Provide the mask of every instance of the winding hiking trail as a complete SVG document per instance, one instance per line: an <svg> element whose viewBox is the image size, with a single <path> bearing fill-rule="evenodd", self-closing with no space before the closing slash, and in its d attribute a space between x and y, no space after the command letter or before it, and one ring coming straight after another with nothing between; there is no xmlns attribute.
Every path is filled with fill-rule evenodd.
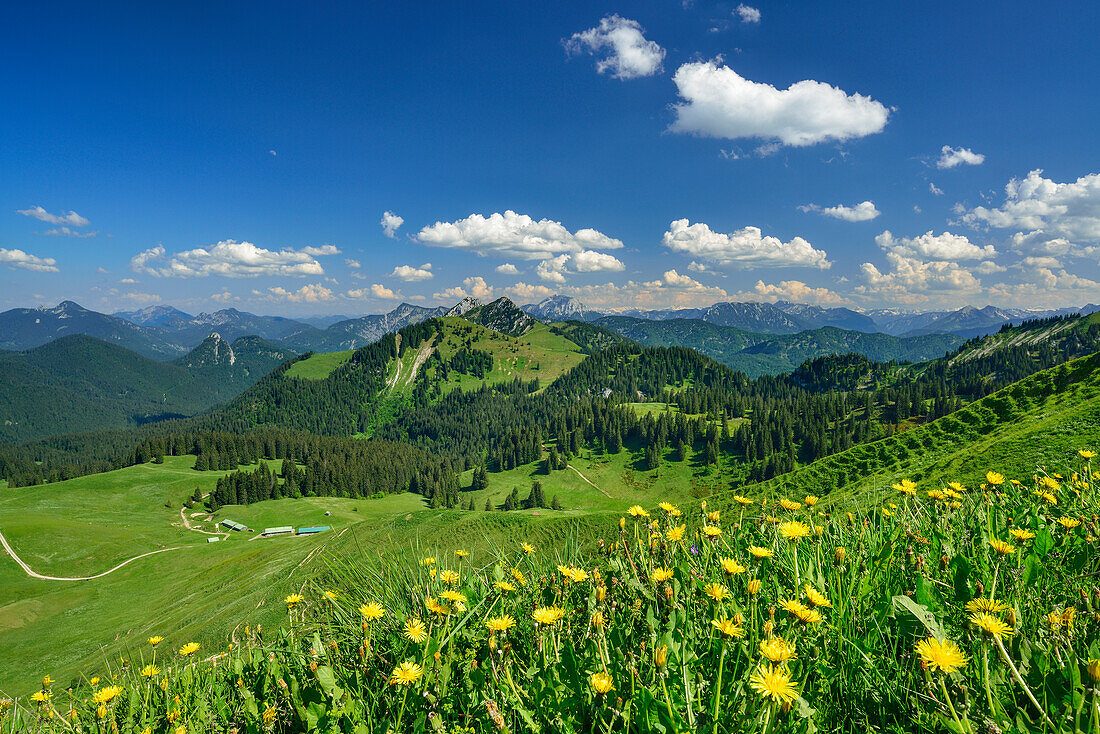
<svg viewBox="0 0 1100 734"><path fill-rule="evenodd" d="M590 480L577 469L568 463L566 466L571 469L584 481L596 489L602 494L610 499L614 499L609 494Z"/></svg>
<svg viewBox="0 0 1100 734"><path fill-rule="evenodd" d="M229 532L213 532L194 527L190 523L189 519L185 514L184 508L181 508L180 512L180 516L184 526L187 530L209 535L227 538L229 537ZM195 514L191 516L206 514L203 511Z"/></svg>
<svg viewBox="0 0 1100 734"><path fill-rule="evenodd" d="M181 549L193 546L184 546L160 549L141 554L133 557L104 572L92 576L76 577L58 577L43 575L32 570L13 550L4 536L0 532L0 542L9 556L31 577L42 580L61 581L86 581L103 577L139 559L160 553Z"/></svg>

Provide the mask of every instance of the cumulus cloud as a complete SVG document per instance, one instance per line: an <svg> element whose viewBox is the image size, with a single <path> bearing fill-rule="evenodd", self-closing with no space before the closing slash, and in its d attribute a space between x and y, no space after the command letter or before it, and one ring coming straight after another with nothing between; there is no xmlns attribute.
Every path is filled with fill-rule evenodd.
<svg viewBox="0 0 1100 734"><path fill-rule="evenodd" d="M418 241L426 245L464 250L483 256L493 256L525 260L546 260L564 253L575 254L587 249L602 250L623 248L622 242L592 229L581 229L571 233L562 223L546 219L535 221L529 216L507 210L503 213L493 213L488 218L478 214L453 222L437 222L433 225L424 227L417 235Z"/></svg>
<svg viewBox="0 0 1100 734"><path fill-rule="evenodd" d="M761 19L761 13L759 9L743 4L737 6L734 12L738 15L742 23L759 23Z"/></svg>
<svg viewBox="0 0 1100 734"><path fill-rule="evenodd" d="M41 233L48 236L61 236L83 238L88 238L97 236L99 232L98 231L93 231L81 233L67 226L56 227Z"/></svg>
<svg viewBox="0 0 1100 734"><path fill-rule="evenodd" d="M787 280L774 284L767 284L762 280L758 280L753 289L747 296L754 296L760 300L771 302L780 301L786 301L818 305L841 306L851 304L850 300L825 287L812 287L801 281L795 280Z"/></svg>
<svg viewBox="0 0 1100 734"><path fill-rule="evenodd" d="M967 148L953 148L945 144L941 150L941 154L936 164L937 168L944 169L953 168L960 165L979 165L983 163L985 159L984 154L976 153Z"/></svg>
<svg viewBox="0 0 1100 734"><path fill-rule="evenodd" d="M404 219L388 210L383 213L380 223L386 236L394 239L396 231L404 224Z"/></svg>
<svg viewBox="0 0 1100 734"><path fill-rule="evenodd" d="M435 299L455 301L468 297L476 298L483 301L491 299L495 293L493 287L487 284L483 277L475 276L464 279L463 286L455 286L434 294Z"/></svg>
<svg viewBox="0 0 1100 734"><path fill-rule="evenodd" d="M117 295L117 298L137 303L156 303L162 300L160 295L135 292L130 292L128 293L122 293Z"/></svg>
<svg viewBox="0 0 1100 734"><path fill-rule="evenodd" d="M10 249L0 248L0 264L11 268L39 272L59 272L55 258L41 258L19 249Z"/></svg>
<svg viewBox="0 0 1100 734"><path fill-rule="evenodd" d="M216 303L227 303L240 301L240 298L228 291L223 291L223 292L212 294L209 298Z"/></svg>
<svg viewBox="0 0 1100 734"><path fill-rule="evenodd" d="M225 240L207 248L198 248L181 252L168 256L164 247L160 245L142 252L131 258L130 266L133 271L160 277L204 277L214 275L229 277L248 277L278 275L302 276L323 275L325 271L315 257L338 254L339 250L331 245L294 249L270 250L258 247L252 243Z"/></svg>
<svg viewBox="0 0 1100 734"><path fill-rule="evenodd" d="M547 281L561 284L566 282L565 273L566 264L570 256L565 254L540 262L536 268L536 274L542 279Z"/></svg>
<svg viewBox="0 0 1100 734"><path fill-rule="evenodd" d="M1100 245L1100 173L1086 175L1073 182L1061 183L1042 177L1042 169L1035 169L1022 179L1013 179L1005 186L1005 202L998 208L979 206L962 212L961 221L971 226L1018 230L1011 238L1015 249L1053 255L1078 255L1095 254L1095 245Z"/></svg>
<svg viewBox="0 0 1100 734"><path fill-rule="evenodd" d="M721 265L730 265L747 269L766 267L813 267L825 269L831 266L824 251L815 249L805 239L796 236L786 243L773 236L763 236L759 228L750 226L728 234L712 231L706 223L689 224L689 220L681 219L671 222L669 230L664 233L662 241L663 245L675 252Z"/></svg>
<svg viewBox="0 0 1100 734"><path fill-rule="evenodd" d="M617 272L625 269L625 265L612 255L591 250L584 250L572 256L573 265L577 272L583 273L600 272Z"/></svg>
<svg viewBox="0 0 1100 734"><path fill-rule="evenodd" d="M371 292L374 297L381 299L393 299L397 296L394 291L380 284L372 284L370 287Z"/></svg>
<svg viewBox="0 0 1100 734"><path fill-rule="evenodd" d="M330 289L319 283L303 285L298 290L288 290L280 286L269 288L265 291L253 290L252 294L261 300L276 302L307 303L317 303L335 300L336 297Z"/></svg>
<svg viewBox="0 0 1100 734"><path fill-rule="evenodd" d="M510 296L513 300L522 303L529 303L543 300L555 294L554 290L542 285L535 285L519 282L511 286L505 288L505 293Z"/></svg>
<svg viewBox="0 0 1100 734"><path fill-rule="evenodd" d="M933 182L929 182L929 192L936 196L941 196L944 194L943 190L937 187Z"/></svg>
<svg viewBox="0 0 1100 734"><path fill-rule="evenodd" d="M859 222L872 220L881 214L872 201L868 200L852 206L839 205L830 207L822 207L816 204L810 204L798 207L805 212L815 212L830 217L850 222Z"/></svg>
<svg viewBox="0 0 1100 734"><path fill-rule="evenodd" d="M431 263L425 263L419 267L415 267L407 265L396 266L389 276L395 278L408 282L423 281L431 279L435 276L431 271Z"/></svg>
<svg viewBox="0 0 1100 734"><path fill-rule="evenodd" d="M887 229L875 238L876 243L884 250L893 251L905 256L936 260L953 260L958 261L987 259L998 255L992 244L981 247L970 242L966 236L953 234L946 231L936 236L931 230L924 234L914 238L897 238Z"/></svg>
<svg viewBox="0 0 1100 734"><path fill-rule="evenodd" d="M85 227L89 225L90 221L82 216L71 210L66 214L58 215L52 214L41 206L36 206L32 208L21 210L15 210L20 214L31 217L38 220L49 224L60 225L66 225L79 228Z"/></svg>
<svg viewBox="0 0 1100 734"><path fill-rule="evenodd" d="M989 288L989 295L992 300L1010 303L1025 303L1037 307L1062 307L1068 302L1097 301L1100 297L1100 283L1088 278L1077 275L1057 266L1049 267L1036 263L1031 269L1024 268L1026 280L1021 282L997 284Z"/></svg>
<svg viewBox="0 0 1100 734"><path fill-rule="evenodd" d="M743 78L729 67L710 61L686 63L673 75L679 94L685 101L673 106L678 119L669 127L672 131L726 139L757 138L777 144L805 146L827 141L843 141L881 132L888 121L889 110L880 102L858 93L850 95L837 87L813 80L800 81L783 90Z"/></svg>
<svg viewBox="0 0 1100 734"><path fill-rule="evenodd" d="M600 74L608 72L615 78L623 80L650 76L660 71L666 51L655 42L645 38L643 28L638 22L615 15L603 17L598 26L575 34L564 43L568 52L574 54L587 53L600 56L595 66Z"/></svg>
<svg viewBox="0 0 1100 734"><path fill-rule="evenodd" d="M886 255L890 268L884 273L876 266L868 261L860 265L864 283L853 288L857 294L895 303L912 304L926 303L937 298L956 298L981 292L981 283L970 271L954 262L946 261L925 261L891 250Z"/></svg>
<svg viewBox="0 0 1100 734"><path fill-rule="evenodd" d="M598 285L568 286L558 289L559 293L577 298L591 307L605 309L611 311L628 307L645 308L682 307L694 307L711 304L717 301L728 299L728 294L724 289L703 284L690 278L686 279L675 270L669 270L659 279L646 282L627 281L623 286L610 282Z"/></svg>
<svg viewBox="0 0 1100 734"><path fill-rule="evenodd" d="M511 275L517 275L520 271L516 266L510 263L503 263L495 268L495 271L500 274Z"/></svg>
<svg viewBox="0 0 1100 734"><path fill-rule="evenodd" d="M361 267L361 263L357 259L346 258L344 261L346 266L352 269L358 269Z"/></svg>

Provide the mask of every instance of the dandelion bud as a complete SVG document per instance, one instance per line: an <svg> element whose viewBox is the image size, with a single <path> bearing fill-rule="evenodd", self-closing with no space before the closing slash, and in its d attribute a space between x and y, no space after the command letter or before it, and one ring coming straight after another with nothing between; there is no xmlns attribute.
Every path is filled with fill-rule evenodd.
<svg viewBox="0 0 1100 734"><path fill-rule="evenodd" d="M735 625L739 626L743 624L744 618L743 614L739 613L735 613L733 620Z"/></svg>
<svg viewBox="0 0 1100 734"><path fill-rule="evenodd" d="M105 704L100 704L96 710L96 715L97 719L101 719L105 718L107 714L107 710Z"/></svg>
<svg viewBox="0 0 1100 734"><path fill-rule="evenodd" d="M1087 671L1094 682L1100 682L1100 659L1093 659L1088 662Z"/></svg>
<svg viewBox="0 0 1100 734"><path fill-rule="evenodd" d="M605 600L607 591L606 587L602 585L596 587L596 597L597 601L602 602Z"/></svg>
<svg viewBox="0 0 1100 734"><path fill-rule="evenodd" d="M751 595L756 595L760 590L762 585L760 580L754 578L749 581L747 585L747 592Z"/></svg>
<svg viewBox="0 0 1100 734"><path fill-rule="evenodd" d="M768 609L769 618L773 620L776 612L776 610L775 606L770 606Z"/></svg>
<svg viewBox="0 0 1100 734"><path fill-rule="evenodd" d="M316 672L318 666L316 661L312 661L314 662L311 662L310 667L311 672Z"/></svg>
<svg viewBox="0 0 1100 734"><path fill-rule="evenodd" d="M667 664L668 650L667 645L660 645L655 652L655 662L658 668L664 669ZM1100 665L1100 661L1096 661L1099 667Z"/></svg>
<svg viewBox="0 0 1100 734"><path fill-rule="evenodd" d="M834 557L837 564L842 564L845 562L847 554L846 547L840 546L835 549Z"/></svg>
<svg viewBox="0 0 1100 734"><path fill-rule="evenodd" d="M671 600L673 596L673 589L669 584L665 584L664 589L664 594L667 599Z"/></svg>
<svg viewBox="0 0 1100 734"><path fill-rule="evenodd" d="M824 530L823 526L815 526L815 534L819 537L823 535Z"/></svg>
<svg viewBox="0 0 1100 734"><path fill-rule="evenodd" d="M772 635L775 626L774 621L770 620L765 623L763 627L765 635L770 636Z"/></svg>
<svg viewBox="0 0 1100 734"><path fill-rule="evenodd" d="M625 523L626 525L625 517L620 517L619 524L620 530L625 530Z"/></svg>
<svg viewBox="0 0 1100 734"><path fill-rule="evenodd" d="M1016 613L1014 608L1009 608L1006 612L1006 617L1009 624L1013 627L1017 627L1017 618Z"/></svg>

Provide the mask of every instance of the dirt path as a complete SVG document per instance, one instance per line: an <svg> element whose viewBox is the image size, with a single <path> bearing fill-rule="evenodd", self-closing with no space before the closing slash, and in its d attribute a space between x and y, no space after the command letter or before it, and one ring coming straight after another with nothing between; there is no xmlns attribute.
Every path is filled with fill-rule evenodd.
<svg viewBox="0 0 1100 734"><path fill-rule="evenodd" d="M581 479L596 489L602 494L610 499L614 499L610 495L595 484L586 477L577 469L574 466L567 464L568 468L573 470Z"/></svg>
<svg viewBox="0 0 1100 734"><path fill-rule="evenodd" d="M107 575L139 559L160 553L191 547L187 546L168 548L152 551L135 556L102 573L91 576L79 577L58 577L42 575L32 570L13 550L4 536L0 532L0 542L7 553L30 577L43 580L62 581L81 581L97 579Z"/></svg>
<svg viewBox="0 0 1100 734"><path fill-rule="evenodd" d="M185 515L184 508L181 508L180 512L180 516L184 526L188 530L208 535L211 535L228 538L230 534L227 532L215 532L207 531L194 527L190 523L189 518ZM203 513L195 513L198 514L205 514Z"/></svg>

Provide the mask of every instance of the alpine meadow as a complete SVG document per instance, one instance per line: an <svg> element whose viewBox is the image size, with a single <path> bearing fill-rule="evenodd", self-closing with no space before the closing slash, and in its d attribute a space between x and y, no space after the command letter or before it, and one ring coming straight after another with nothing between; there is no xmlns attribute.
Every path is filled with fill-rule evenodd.
<svg viewBox="0 0 1100 734"><path fill-rule="evenodd" d="M1100 143L1097 138L1100 5L1068 0L1041 9L1012 0L993 15L984 3L784 6L691 0L599 8L570 0L560 5L294 4L13 6L3 27L0 182L0 734L816 734L1100 734Z"/></svg>

